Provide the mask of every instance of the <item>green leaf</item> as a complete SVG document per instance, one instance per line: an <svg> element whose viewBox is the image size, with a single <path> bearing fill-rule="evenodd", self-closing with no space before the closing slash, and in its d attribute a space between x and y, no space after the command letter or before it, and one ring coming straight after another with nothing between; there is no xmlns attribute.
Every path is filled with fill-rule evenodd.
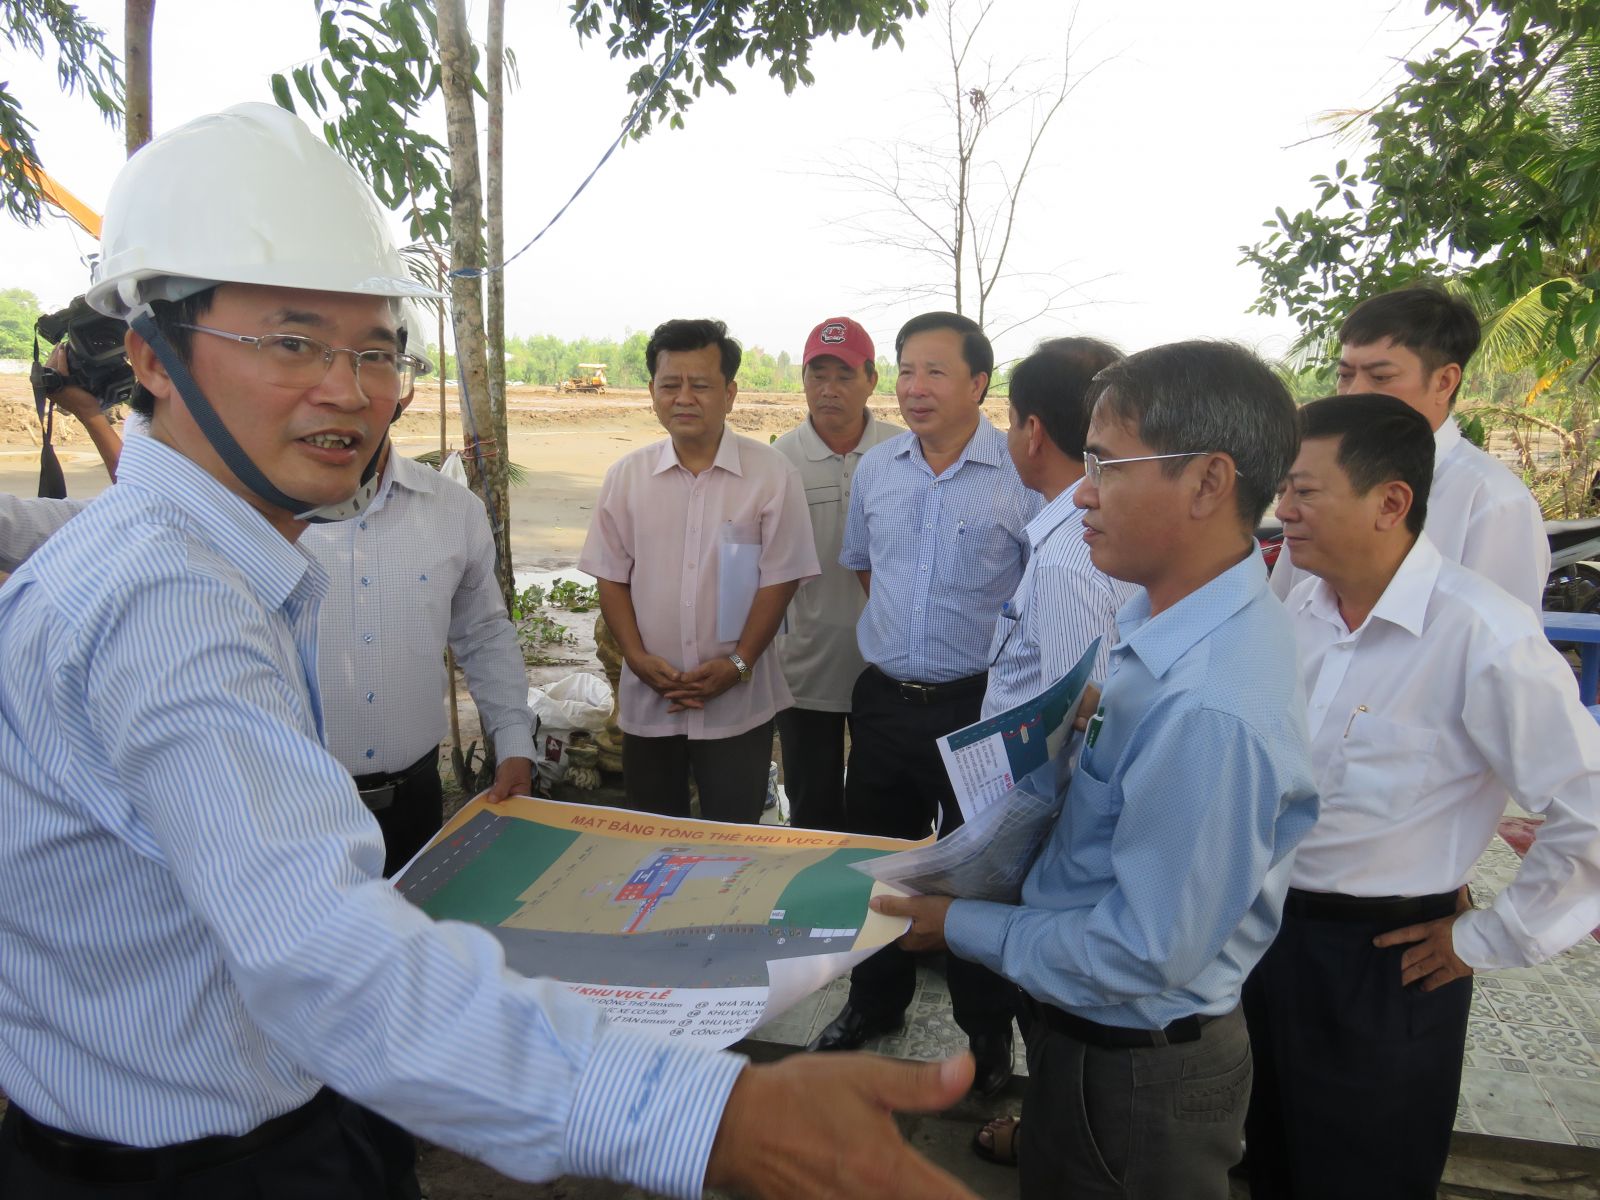
<svg viewBox="0 0 1600 1200"><path fill-rule="evenodd" d="M282 74L275 74L271 76L271 88L275 102L281 107L291 112L295 110L293 99L290 92L288 83Z"/></svg>

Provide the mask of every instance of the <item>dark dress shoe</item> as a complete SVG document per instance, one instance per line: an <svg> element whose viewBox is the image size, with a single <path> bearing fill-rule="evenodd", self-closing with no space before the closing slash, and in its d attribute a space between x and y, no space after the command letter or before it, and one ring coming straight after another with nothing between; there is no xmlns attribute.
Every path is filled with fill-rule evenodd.
<svg viewBox="0 0 1600 1200"><path fill-rule="evenodd" d="M972 1092L984 1097L991 1097L1003 1089L1013 1076L1013 1037L1010 1028L972 1035L968 1041L976 1064Z"/></svg>
<svg viewBox="0 0 1600 1200"><path fill-rule="evenodd" d="M903 1027L903 1015L892 1019L871 1016L848 1004L838 1015L807 1047L808 1051L852 1051L860 1049L865 1042L876 1037L896 1032Z"/></svg>

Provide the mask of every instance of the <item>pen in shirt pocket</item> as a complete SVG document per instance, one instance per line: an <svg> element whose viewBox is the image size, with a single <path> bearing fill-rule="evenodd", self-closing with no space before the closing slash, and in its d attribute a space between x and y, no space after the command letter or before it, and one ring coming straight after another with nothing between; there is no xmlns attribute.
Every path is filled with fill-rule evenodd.
<svg viewBox="0 0 1600 1200"><path fill-rule="evenodd" d="M1360 714L1369 712L1368 706L1364 705L1358 705L1352 712L1343 735L1344 739L1348 739L1352 727L1355 719Z"/></svg>

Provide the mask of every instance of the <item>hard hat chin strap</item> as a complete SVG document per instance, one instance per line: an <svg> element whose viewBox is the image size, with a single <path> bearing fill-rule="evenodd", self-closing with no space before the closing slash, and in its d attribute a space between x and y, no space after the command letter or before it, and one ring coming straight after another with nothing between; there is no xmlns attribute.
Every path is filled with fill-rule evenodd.
<svg viewBox="0 0 1600 1200"><path fill-rule="evenodd" d="M260 499L309 523L328 523L350 519L364 513L376 497L382 481L378 469L387 437L387 430L364 469L359 487L353 497L335 504L317 505L288 495L275 486L242 449L194 379L184 361L160 330L149 304L134 309L127 320L131 328L151 346L177 388L198 428L234 476Z"/></svg>

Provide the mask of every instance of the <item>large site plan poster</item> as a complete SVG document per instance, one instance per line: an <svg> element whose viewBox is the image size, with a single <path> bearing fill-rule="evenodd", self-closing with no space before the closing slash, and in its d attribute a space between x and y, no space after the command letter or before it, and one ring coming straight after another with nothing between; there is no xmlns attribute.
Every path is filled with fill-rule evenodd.
<svg viewBox="0 0 1600 1200"><path fill-rule="evenodd" d="M918 843L770 826L678 820L622 810L516 797L494 806L480 799L464 807L396 881L402 893L434 918L468 921L488 928L504 946L509 967L523 974L557 979L606 1008L616 1023L718 1046L729 1045L904 933L908 922L869 912L868 901L875 892L900 892L853 869L853 865Z"/></svg>

